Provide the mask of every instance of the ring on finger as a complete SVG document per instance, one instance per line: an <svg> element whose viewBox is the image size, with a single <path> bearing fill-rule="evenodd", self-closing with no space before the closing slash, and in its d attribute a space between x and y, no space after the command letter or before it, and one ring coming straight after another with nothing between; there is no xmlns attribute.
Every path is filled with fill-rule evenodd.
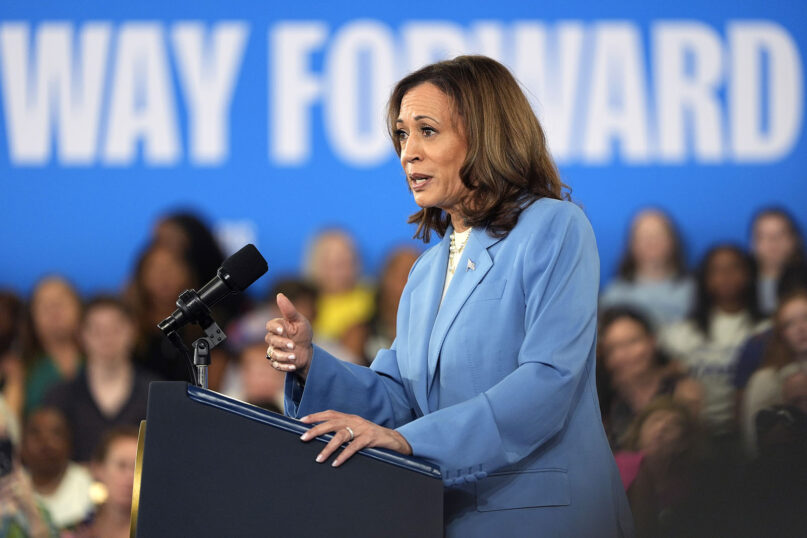
<svg viewBox="0 0 807 538"><path fill-rule="evenodd" d="M267 350L266 354L266 358L271 361L275 362L272 357L273 352L273 348L271 345Z"/></svg>
<svg viewBox="0 0 807 538"><path fill-rule="evenodd" d="M354 432L349 426L345 426L345 428L349 434L350 436L348 442L352 442L354 439Z"/></svg>

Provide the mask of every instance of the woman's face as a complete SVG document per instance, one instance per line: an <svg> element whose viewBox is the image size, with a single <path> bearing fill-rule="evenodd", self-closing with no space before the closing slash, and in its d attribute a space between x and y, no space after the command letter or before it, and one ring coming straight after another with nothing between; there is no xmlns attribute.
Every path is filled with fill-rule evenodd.
<svg viewBox="0 0 807 538"><path fill-rule="evenodd" d="M673 242L668 223L665 217L656 212L646 212L639 215L634 222L631 245L631 251L638 265L670 265L672 256Z"/></svg>
<svg viewBox="0 0 807 538"><path fill-rule="evenodd" d="M130 506L134 479L134 473L137 450L137 439L132 437L119 437L110 444L105 460L95 469L100 481L106 486L108 494L107 502L120 507Z"/></svg>
<svg viewBox="0 0 807 538"><path fill-rule="evenodd" d="M131 320L116 307L107 305L98 305L86 314L82 329L82 340L89 360L94 361L119 360L129 357L135 343L135 329Z"/></svg>
<svg viewBox="0 0 807 538"><path fill-rule="evenodd" d="M166 247L155 247L148 255L143 267L142 276L143 287L153 305L164 305L173 304L180 293L191 287L191 276L188 269L178 255Z"/></svg>
<svg viewBox="0 0 807 538"><path fill-rule="evenodd" d="M801 296L797 296L787 301L780 307L778 315L778 321L782 335L788 345L794 353L801 355L807 355L807 297Z"/></svg>
<svg viewBox="0 0 807 538"><path fill-rule="evenodd" d="M630 318L625 317L616 320L608 327L602 337L602 344L605 366L616 384L628 382L645 373L652 367L655 350L655 339L647 333L641 324Z"/></svg>
<svg viewBox="0 0 807 538"><path fill-rule="evenodd" d="M71 448L69 427L65 419L59 412L45 408L34 412L29 418L25 428L22 446L22 456L25 464L33 473L53 476L63 471L69 460Z"/></svg>
<svg viewBox="0 0 807 538"><path fill-rule="evenodd" d="M780 270L794 253L796 242L787 223L780 215L766 215L758 218L753 231L753 251L763 269L772 270Z"/></svg>
<svg viewBox="0 0 807 538"><path fill-rule="evenodd" d="M649 454L657 454L661 452L666 452L675 451L681 443L684 431L684 423L682 417L676 412L665 409L660 409L650 414L644 421L641 427L639 435L639 449Z"/></svg>
<svg viewBox="0 0 807 538"><path fill-rule="evenodd" d="M706 283L709 294L717 303L738 300L741 296L748 283L750 276L744 260L734 251L725 249L714 253L707 267Z"/></svg>
<svg viewBox="0 0 807 538"><path fill-rule="evenodd" d="M354 245L347 237L338 233L332 233L321 237L318 241L316 254L314 274L321 291L325 293L339 293L351 290L357 283L359 269Z"/></svg>
<svg viewBox="0 0 807 538"><path fill-rule="evenodd" d="M57 279L51 279L40 284L33 297L31 311L34 324L38 335L42 340L71 338L77 334L81 312L81 306L67 284Z"/></svg>
<svg viewBox="0 0 807 538"><path fill-rule="evenodd" d="M170 220L166 219L160 221L155 230L154 235L154 243L164 246L175 252L181 253L187 250L189 241L185 231L177 224Z"/></svg>
<svg viewBox="0 0 807 538"><path fill-rule="evenodd" d="M421 208L438 207L452 214L458 209L458 205L469 192L460 179L460 170L467 154L467 146L460 118L455 114L449 97L431 83L423 83L409 90L402 98L396 133L401 147L400 159L416 203Z"/></svg>

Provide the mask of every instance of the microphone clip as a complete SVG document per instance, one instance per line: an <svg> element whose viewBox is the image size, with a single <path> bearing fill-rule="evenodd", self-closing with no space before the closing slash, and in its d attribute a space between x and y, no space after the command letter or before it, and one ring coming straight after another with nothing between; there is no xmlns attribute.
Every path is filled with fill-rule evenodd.
<svg viewBox="0 0 807 538"><path fill-rule="evenodd" d="M193 342L193 358L190 357L190 351L184 343L178 332L180 326L179 321L173 314L159 324L160 329L177 349L195 366L194 381L201 388L208 388L208 369L211 359L210 353L212 349L219 345L226 339L226 335L213 319L210 310L201 299L195 290L186 290L180 294L176 303L178 309L187 319L200 326L206 334Z"/></svg>

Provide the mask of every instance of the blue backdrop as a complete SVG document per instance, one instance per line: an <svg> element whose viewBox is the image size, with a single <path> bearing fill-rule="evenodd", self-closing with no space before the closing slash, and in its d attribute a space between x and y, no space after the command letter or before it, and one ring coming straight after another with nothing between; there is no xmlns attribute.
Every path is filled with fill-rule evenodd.
<svg viewBox="0 0 807 538"><path fill-rule="evenodd" d="M649 3L626 1L528 3L520 2L295 3L152 1L118 4L96 0L79 2L5 2L0 9L0 283L26 293L39 276L52 271L68 275L84 292L119 289L159 215L175 208L195 208L208 218L230 246L253 240L269 261L270 273L255 290L261 293L273 276L298 270L309 237L326 225L342 225L357 235L368 274L374 272L391 246L412 240L406 217L416 209L384 130L383 113L389 90L398 77L427 62L465 52L484 53L502 60L523 84L545 126L563 178L591 220L598 238L604 281L613 273L630 216L646 204L664 207L679 221L692 262L714 241L747 242L748 223L755 209L770 204L786 206L805 224L807 150L804 133L804 59L807 48L807 3L783 1Z"/></svg>

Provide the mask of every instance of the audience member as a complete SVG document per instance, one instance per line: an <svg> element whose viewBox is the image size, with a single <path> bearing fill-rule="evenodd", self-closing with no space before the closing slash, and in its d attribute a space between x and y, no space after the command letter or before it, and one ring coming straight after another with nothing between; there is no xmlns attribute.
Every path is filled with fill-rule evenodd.
<svg viewBox="0 0 807 538"><path fill-rule="evenodd" d="M696 418L701 406L702 390L697 382L683 374L680 367L670 363L666 356L658 349L653 328L648 319L639 311L630 306L610 308L601 314L598 338L601 364L598 373L602 379L600 392L606 432L613 448L619 448L621 441L634 419L658 396L669 395L690 408L691 412Z"/></svg>
<svg viewBox="0 0 807 538"><path fill-rule="evenodd" d="M81 334L87 357L86 368L74 380L55 386L46 396L46 403L62 410L70 424L74 441L74 459L79 462L86 462L90 460L93 448L97 445L104 431L114 426L129 425L136 426L145 418L149 382L154 379L150 374L140 372L133 367L132 358L136 332L134 318L122 301L110 296L100 296L88 302L82 324Z"/></svg>
<svg viewBox="0 0 807 538"><path fill-rule="evenodd" d="M722 245L709 249L699 267L697 277L697 297L692 316L687 320L671 326L661 334L662 347L674 358L681 360L689 369L691 375L703 384L705 395L703 418L716 436L736 433L735 407L733 379L738 348L748 336L764 328L756 299L756 289L752 262L742 250L732 245Z"/></svg>
<svg viewBox="0 0 807 538"><path fill-rule="evenodd" d="M138 430L134 427L118 427L107 431L94 451L92 463L92 473L106 490L106 498L97 510L91 523L78 530L74 538L128 538L130 534L131 507L138 439Z"/></svg>
<svg viewBox="0 0 807 538"><path fill-rule="evenodd" d="M747 449L752 453L756 445L755 432L756 414L764 408L783 402L782 384L782 376L794 371L807 370L807 289L800 289L782 298L774 317L773 335L768 344L762 365L752 376L744 392L741 404L741 425Z"/></svg>
<svg viewBox="0 0 807 538"><path fill-rule="evenodd" d="M699 431L697 421L692 417L687 408L675 402L669 397L659 397L643 409L631 423L624 440L625 450L617 452L615 456L629 500L634 518L637 537L675 536L670 531L684 515L687 502L698 481L700 459L699 448Z"/></svg>
<svg viewBox="0 0 807 538"><path fill-rule="evenodd" d="M410 271L420 253L415 247L401 247L392 251L388 256L384 264L379 277L375 301L374 315L369 324L369 335L365 345L364 356L369 360L375 357L380 349L389 349L396 336L396 319L399 302Z"/></svg>
<svg viewBox="0 0 807 538"><path fill-rule="evenodd" d="M15 293L5 290L0 290L0 394L2 398L2 404L20 420L22 414L25 395L25 378L23 364L20 352L20 337L23 331L24 306L22 301Z"/></svg>
<svg viewBox="0 0 807 538"><path fill-rule="evenodd" d="M788 211L781 208L767 208L758 212L753 219L751 229L751 249L754 255L758 269L757 286L760 309L765 314L772 314L776 308L777 300L776 295L777 283L786 267L791 264L805 262L804 241L795 220Z"/></svg>
<svg viewBox="0 0 807 538"><path fill-rule="evenodd" d="M740 349L737 361L737 367L734 378L734 385L740 397L750 378L763 362L763 358L769 342L773 335L773 329L769 328L749 337ZM787 266L780 277L777 286L777 301L781 301L783 297L787 296L799 290L807 290L807 263L794 263ZM738 402L742 399L738 397Z"/></svg>
<svg viewBox="0 0 807 538"><path fill-rule="evenodd" d="M70 461L72 450L72 441L69 426L65 417L58 409L42 407L31 412L26 420L21 452L22 460L32 480L34 490L48 511L56 527L63 529L77 525L86 519L92 513L93 505L90 496L92 481L90 473L83 467Z"/></svg>
<svg viewBox="0 0 807 538"><path fill-rule="evenodd" d="M198 279L193 283L197 285L202 284L214 276L224 260L224 255L212 232L200 217L190 212L177 212L163 216L156 224L153 235L154 244L170 249L174 252L187 257Z"/></svg>
<svg viewBox="0 0 807 538"><path fill-rule="evenodd" d="M20 537L43 538L56 538L60 535L53 525L45 508L36 498L30 479L23 470L17 451L17 446L9 433L6 415L0 414L0 536L12 538Z"/></svg>
<svg viewBox="0 0 807 538"><path fill-rule="evenodd" d="M224 255L213 233L201 217L192 212L177 212L163 216L156 225L153 236L153 242L158 245L167 247L176 253L187 258L190 264L195 280L192 284L193 289L198 289L215 276L224 259ZM223 328L246 309L248 302L246 294L232 294L219 302L214 308L214 318Z"/></svg>
<svg viewBox="0 0 807 538"><path fill-rule="evenodd" d="M25 363L25 413L39 406L48 390L58 382L74 379L80 369L83 362L78 341L78 333L82 307L81 300L74 288L64 278L52 276L43 279L36 286L31 296L27 337L24 344L23 355Z"/></svg>
<svg viewBox="0 0 807 538"><path fill-rule="evenodd" d="M317 318L312 328L320 337L338 341L358 357L363 356L368 331L367 325L373 314L373 292L370 287L360 282L361 269L358 251L352 237L344 231L334 229L321 232L314 240L310 248L306 265L306 275L318 288Z"/></svg>
<svg viewBox="0 0 807 538"><path fill-rule="evenodd" d="M189 381L193 379L191 368L185 356L178 352L157 327L158 323L164 319L175 310L178 296L184 291L192 288L195 278L188 258L164 246L151 244L141 255L136 265L134 278L128 293L130 303L136 316L138 333L136 352L136 363L141 367L166 380ZM188 347L192 342L192 329L188 325L180 331Z"/></svg>
<svg viewBox="0 0 807 538"><path fill-rule="evenodd" d="M618 275L604 290L601 296L601 305L605 307L627 304L640 309L650 316L657 328L681 320L691 311L694 295L694 285L687 271L681 239L670 217L658 209L648 209L639 213L632 221L627 247L620 263Z"/></svg>

